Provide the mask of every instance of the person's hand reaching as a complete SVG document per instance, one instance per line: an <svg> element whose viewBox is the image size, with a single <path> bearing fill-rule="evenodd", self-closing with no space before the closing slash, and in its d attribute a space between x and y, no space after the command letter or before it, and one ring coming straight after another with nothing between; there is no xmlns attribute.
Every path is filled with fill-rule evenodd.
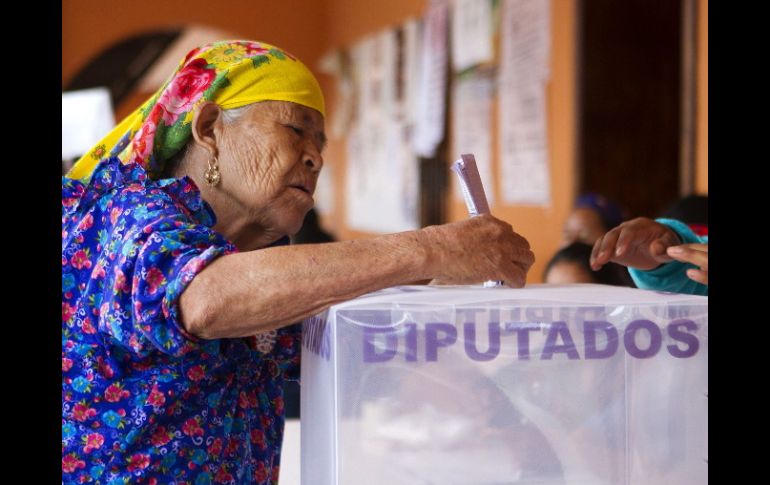
<svg viewBox="0 0 770 485"><path fill-rule="evenodd" d="M590 259L591 268L596 271L610 261L625 266L643 270L650 270L673 260L673 255L668 255L667 250L672 247L679 246L683 247L688 245L681 245L681 241L675 232L667 226L647 218L637 218L623 223L609 231L598 239L594 245Z"/></svg>
<svg viewBox="0 0 770 485"><path fill-rule="evenodd" d="M708 286L708 244L695 243L668 247L667 254L672 258L681 262L695 264L699 269L692 268L687 270L686 274L690 279Z"/></svg>

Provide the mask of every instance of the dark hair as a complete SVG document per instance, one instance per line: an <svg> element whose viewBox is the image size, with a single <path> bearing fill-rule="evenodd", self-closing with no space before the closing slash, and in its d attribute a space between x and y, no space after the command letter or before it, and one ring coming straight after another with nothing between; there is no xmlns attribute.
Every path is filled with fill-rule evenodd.
<svg viewBox="0 0 770 485"><path fill-rule="evenodd" d="M660 217L675 219L686 224L691 224L708 225L708 196L704 195L690 195L677 200L669 205L660 215Z"/></svg>
<svg viewBox="0 0 770 485"><path fill-rule="evenodd" d="M600 219L606 230L609 230L621 224L627 217L626 211L620 206L603 195L595 193L584 193L577 198L574 205L574 209L581 208L588 208L593 210L599 215Z"/></svg>
<svg viewBox="0 0 770 485"><path fill-rule="evenodd" d="M590 257L592 250L592 246L581 242L574 242L569 245L559 250L548 263L543 274L544 281L548 273L552 267L561 262L566 262L577 263L591 275L594 282L600 284L619 286L635 287L631 278L627 270L624 266L613 263L607 263L600 270L596 271L592 270L590 266Z"/></svg>

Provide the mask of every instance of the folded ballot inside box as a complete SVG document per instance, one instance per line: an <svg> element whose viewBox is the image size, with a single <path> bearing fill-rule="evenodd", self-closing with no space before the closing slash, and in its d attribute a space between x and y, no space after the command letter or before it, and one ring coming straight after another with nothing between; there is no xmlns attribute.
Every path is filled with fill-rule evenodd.
<svg viewBox="0 0 770 485"><path fill-rule="evenodd" d="M337 305L304 322L302 363L301 430L302 482L307 485L510 484L707 484L708 298L598 285L532 286L521 289L469 287L399 287L377 292Z"/></svg>

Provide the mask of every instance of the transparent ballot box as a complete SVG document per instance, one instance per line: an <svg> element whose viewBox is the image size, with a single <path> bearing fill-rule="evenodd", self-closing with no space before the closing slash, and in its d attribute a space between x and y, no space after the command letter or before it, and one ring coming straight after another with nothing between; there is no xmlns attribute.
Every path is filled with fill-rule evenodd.
<svg viewBox="0 0 770 485"><path fill-rule="evenodd" d="M471 287L395 287L339 304L303 323L301 409L301 477L304 485L355 485L650 484L707 484L708 298L599 285L529 286L522 289Z"/></svg>

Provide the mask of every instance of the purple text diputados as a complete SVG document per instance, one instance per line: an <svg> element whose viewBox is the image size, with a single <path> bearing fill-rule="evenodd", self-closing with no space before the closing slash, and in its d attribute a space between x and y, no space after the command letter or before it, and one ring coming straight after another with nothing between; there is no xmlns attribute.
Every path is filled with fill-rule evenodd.
<svg viewBox="0 0 770 485"><path fill-rule="evenodd" d="M698 325L693 320L680 318L660 324L648 319L639 319L632 321L619 330L615 325L603 320L590 320L579 322L554 321L546 323L520 322L489 322L485 325L469 322L457 325L439 322L425 323L419 326L415 323L403 323L397 326L367 326L363 328L363 361L369 363L385 362L396 359L408 362L437 362L444 352L462 350L469 359L476 361L489 361L504 356L521 360L584 359L608 359L623 351L633 358L648 359L662 354L681 359L694 357L699 351Z"/></svg>

